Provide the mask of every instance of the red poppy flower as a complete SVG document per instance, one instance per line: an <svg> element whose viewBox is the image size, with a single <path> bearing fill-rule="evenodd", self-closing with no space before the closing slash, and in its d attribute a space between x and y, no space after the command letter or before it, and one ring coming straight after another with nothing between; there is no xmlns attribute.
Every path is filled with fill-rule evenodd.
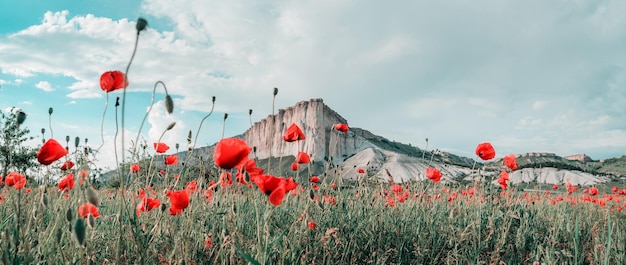
<svg viewBox="0 0 626 265"><path fill-rule="evenodd" d="M555 183L552 187L553 190L558 190L558 185L556 184Z"/></svg>
<svg viewBox="0 0 626 265"><path fill-rule="evenodd" d="M180 215L184 209L188 207L190 201L190 197L189 192L188 190L173 191L169 190L165 193L169 198L171 206L170 205L170 210L169 210L171 215Z"/></svg>
<svg viewBox="0 0 626 265"><path fill-rule="evenodd" d="M264 173L264 171L262 168L258 168L254 159L249 159L245 161L247 162L242 163L238 166L238 170L236 174L236 177L237 181L243 184L247 184L246 180L245 179L245 173L243 172L248 172L248 173L250 180L251 180Z"/></svg>
<svg viewBox="0 0 626 265"><path fill-rule="evenodd" d="M599 190L595 187L591 187L590 189L589 187L589 194L592 196L598 195L599 194Z"/></svg>
<svg viewBox="0 0 626 265"><path fill-rule="evenodd" d="M219 141L216 146L214 153L215 164L219 167L223 169L230 169L235 167L245 162L252 148L248 146L246 142L240 139L234 138L227 138Z"/></svg>
<svg viewBox="0 0 626 265"><path fill-rule="evenodd" d="M303 152L298 152L295 162L299 164L305 164L311 162L310 157L307 153Z"/></svg>
<svg viewBox="0 0 626 265"><path fill-rule="evenodd" d="M305 136L301 129L294 123L292 123L283 136L284 141L291 142L302 140L304 140Z"/></svg>
<svg viewBox="0 0 626 265"><path fill-rule="evenodd" d="M341 124L336 124L333 126L335 130L340 131L347 134L348 130L348 128L349 128L347 124L339 123Z"/></svg>
<svg viewBox="0 0 626 265"><path fill-rule="evenodd" d="M518 164L516 162L516 157L514 154L510 154L510 155L504 157L503 161L505 166L506 166L513 171L514 171L518 168Z"/></svg>
<svg viewBox="0 0 626 265"><path fill-rule="evenodd" d="M298 184L294 182L292 178L286 179L269 175L261 175L254 180L258 188L264 193L269 196L270 203L278 207L282 202L286 193L297 188Z"/></svg>
<svg viewBox="0 0 626 265"><path fill-rule="evenodd" d="M476 155L477 155L483 160L489 160L494 158L496 153L493 147L490 143L486 142L485 142L478 145L475 151Z"/></svg>
<svg viewBox="0 0 626 265"><path fill-rule="evenodd" d="M331 188L336 189L337 187L336 183L331 183Z"/></svg>
<svg viewBox="0 0 626 265"><path fill-rule="evenodd" d="M164 162L165 162L166 165L177 165L178 163L178 157L176 155L172 154L172 155L166 157Z"/></svg>
<svg viewBox="0 0 626 265"><path fill-rule="evenodd" d="M317 225L313 221L309 221L307 225L311 231L312 230L315 229Z"/></svg>
<svg viewBox="0 0 626 265"><path fill-rule="evenodd" d="M64 171L67 170L72 169L75 164L70 160L66 160L63 164L60 169Z"/></svg>
<svg viewBox="0 0 626 265"><path fill-rule="evenodd" d="M310 181L314 183L318 183L320 180L318 176L312 176L311 178L310 176Z"/></svg>
<svg viewBox="0 0 626 265"><path fill-rule="evenodd" d="M145 197L137 204L136 209L136 214L139 218L141 212L148 212L151 210L160 206L160 200L155 198L145 198Z"/></svg>
<svg viewBox="0 0 626 265"><path fill-rule="evenodd" d="M136 173L140 171L140 168L138 164L134 164L130 167L130 171L133 173Z"/></svg>
<svg viewBox="0 0 626 265"><path fill-rule="evenodd" d="M231 187L233 183L232 174L231 172L223 172L220 176L221 188Z"/></svg>
<svg viewBox="0 0 626 265"><path fill-rule="evenodd" d="M198 191L197 184L197 180L193 180L193 181L188 182L185 187L185 189L192 193L196 193Z"/></svg>
<svg viewBox="0 0 626 265"><path fill-rule="evenodd" d="M26 181L27 181L25 176L16 172L10 172L5 178L5 184L8 186L12 186L16 189L20 190L25 187Z"/></svg>
<svg viewBox="0 0 626 265"><path fill-rule="evenodd" d="M362 174L366 173L364 172L366 171L362 168L358 168L357 171L357 173Z"/></svg>
<svg viewBox="0 0 626 265"><path fill-rule="evenodd" d="M619 190L618 186L614 186L611 191L613 192L611 193L615 193L614 194L618 192Z"/></svg>
<svg viewBox="0 0 626 265"><path fill-rule="evenodd" d="M75 182L73 173L71 173L65 176L66 177L61 178L58 184L58 187L60 191L68 191L72 189L73 189Z"/></svg>
<svg viewBox="0 0 626 265"><path fill-rule="evenodd" d="M442 176L439 170L435 168L426 168L426 174L427 178L432 180L434 182L438 182L441 180Z"/></svg>
<svg viewBox="0 0 626 265"><path fill-rule="evenodd" d="M507 172L506 171L502 171L500 174L500 179L499 177L498 182L504 191L507 187L508 186L507 181L509 180L509 176Z"/></svg>
<svg viewBox="0 0 626 265"><path fill-rule="evenodd" d="M109 71L103 73L100 78L100 85L102 90L108 93L115 90L124 88L128 86L128 81L127 79L124 86L124 84L125 76L123 72L119 71Z"/></svg>
<svg viewBox="0 0 626 265"><path fill-rule="evenodd" d="M291 166L292 171L298 171L300 168L299 164L297 163L292 163Z"/></svg>
<svg viewBox="0 0 626 265"><path fill-rule="evenodd" d="M90 203L87 202L78 207L78 213L81 218L89 218L87 217L91 214L94 218L99 218L100 216L98 212L98 210L96 206Z"/></svg>
<svg viewBox="0 0 626 265"><path fill-rule="evenodd" d="M66 155L68 152L59 142L52 138L50 138L45 142L37 153L36 157L41 164L45 165L49 165L54 162Z"/></svg>
<svg viewBox="0 0 626 265"><path fill-rule="evenodd" d="M164 153L170 148L167 144L159 142L155 142L154 144L153 142L154 149L155 149L157 153Z"/></svg>

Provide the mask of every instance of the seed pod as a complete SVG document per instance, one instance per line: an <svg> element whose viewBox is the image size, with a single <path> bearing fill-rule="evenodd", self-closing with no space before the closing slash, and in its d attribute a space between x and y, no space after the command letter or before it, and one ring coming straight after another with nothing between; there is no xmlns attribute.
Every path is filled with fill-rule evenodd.
<svg viewBox="0 0 626 265"><path fill-rule="evenodd" d="M75 138L75 143L74 141L75 145L75 149L76 148L79 146L80 142L80 139L77 135Z"/></svg>
<svg viewBox="0 0 626 265"><path fill-rule="evenodd" d="M141 31L145 30L145 27L146 29L148 23L146 19L139 17L136 23L136 29L138 33Z"/></svg>
<svg viewBox="0 0 626 265"><path fill-rule="evenodd" d="M225 121L228 117L228 113L224 113L224 119Z"/></svg>
<svg viewBox="0 0 626 265"><path fill-rule="evenodd" d="M273 91L273 95L276 96L278 93L278 88L275 87Z"/></svg>
<svg viewBox="0 0 626 265"><path fill-rule="evenodd" d="M53 112L53 108L51 106L48 111L48 112L50 116Z"/></svg>
<svg viewBox="0 0 626 265"><path fill-rule="evenodd" d="M45 134L45 128L41 128L41 131L42 135Z"/></svg>
<svg viewBox="0 0 626 265"><path fill-rule="evenodd" d="M180 146L179 143L176 143L175 146L176 149L178 150Z"/></svg>
<svg viewBox="0 0 626 265"><path fill-rule="evenodd" d="M171 130L176 124L176 122L172 122L167 126L166 130Z"/></svg>
<svg viewBox="0 0 626 265"><path fill-rule="evenodd" d="M68 135L66 135L66 143L70 144L69 143L70 139L70 136Z"/></svg>
<svg viewBox="0 0 626 265"><path fill-rule="evenodd" d="M85 243L86 231L86 227L83 219L82 218L78 218L80 219L77 219L74 226L73 233L79 245L83 246Z"/></svg>
<svg viewBox="0 0 626 265"><path fill-rule="evenodd" d="M173 112L174 106L173 100L172 98L168 93L165 98L165 106L168 113L171 114Z"/></svg>
<svg viewBox="0 0 626 265"><path fill-rule="evenodd" d="M252 115L253 111L252 109L249 109L249 115Z"/></svg>

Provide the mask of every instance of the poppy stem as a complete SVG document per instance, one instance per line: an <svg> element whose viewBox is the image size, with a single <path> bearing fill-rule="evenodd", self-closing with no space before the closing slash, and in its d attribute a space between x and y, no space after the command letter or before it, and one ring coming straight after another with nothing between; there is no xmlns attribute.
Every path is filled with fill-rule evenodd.
<svg viewBox="0 0 626 265"><path fill-rule="evenodd" d="M197 141L200 130L205 120L213 113L215 104L215 97L213 97L211 110L209 112L206 116L204 116L199 125L194 139L193 144L186 158L182 169L180 171L184 173L187 166L194 153L196 146Z"/></svg>
<svg viewBox="0 0 626 265"><path fill-rule="evenodd" d="M122 105L121 112L122 112L121 121L122 133L121 131L122 162L124 162L124 157L125 157L124 153L125 143L125 135L124 131L125 127L125 109L126 95L127 85L126 87L127 82L129 69L135 56L137 49L140 31L137 31L136 38L134 44L133 52L125 70L123 82L124 89L123 87L122 101ZM120 166L116 158L116 163Z"/></svg>
<svg viewBox="0 0 626 265"><path fill-rule="evenodd" d="M102 116L100 129L101 131L101 140L102 142L100 146L96 149L96 153L98 153L101 148L103 147L104 143L104 136L103 131L104 121L108 106L109 98L109 93L106 93L106 97L105 106Z"/></svg>
<svg viewBox="0 0 626 265"><path fill-rule="evenodd" d="M137 151L136 151L138 140L147 117L151 111L154 104L156 88L158 84L162 85L164 89L166 94L167 94L167 88L164 82L160 81L155 82L153 89L150 106L145 115L141 123L136 137L134 142L135 146L133 146L132 157L131 159L135 159L137 155Z"/></svg>

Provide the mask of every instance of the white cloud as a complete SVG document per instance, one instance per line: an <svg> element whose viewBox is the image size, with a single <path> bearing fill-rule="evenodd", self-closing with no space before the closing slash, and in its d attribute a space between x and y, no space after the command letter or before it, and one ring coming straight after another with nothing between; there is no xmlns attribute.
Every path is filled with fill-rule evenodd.
<svg viewBox="0 0 626 265"><path fill-rule="evenodd" d="M50 84L49 82L45 81L41 81L36 84L35 83L35 87L42 90L46 92L51 92L55 90Z"/></svg>

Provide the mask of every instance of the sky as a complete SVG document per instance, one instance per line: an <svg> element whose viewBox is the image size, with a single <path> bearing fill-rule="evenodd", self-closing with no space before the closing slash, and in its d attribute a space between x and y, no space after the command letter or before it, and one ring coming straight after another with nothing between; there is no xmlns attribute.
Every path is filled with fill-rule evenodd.
<svg viewBox="0 0 626 265"><path fill-rule="evenodd" d="M286 108L304 100L319 98L345 118L350 126L362 128L392 140L424 148L428 137L428 149L437 149L471 157L477 144L487 141L493 143L499 157L512 153L548 152L563 156L585 152L595 160L626 155L626 15L626 1L424 1L324 0L282 1L106 0L74 1L0 0L0 109L20 108L29 115L25 124L35 139L27 144L36 146L51 136L64 142L66 135L89 139L88 145L94 149L103 144L96 164L105 167L114 165L115 99L123 94L120 90L106 94L99 86L100 74L110 70L124 70L131 56L136 34L135 22L139 16L148 20L148 29L140 34L137 53L129 70L125 117L125 138L134 140L151 100L156 81L164 82L175 103L175 111L168 115L164 109L162 86L156 86L155 104L141 133L140 141L155 142L171 122L176 122L174 128L164 134L162 141L186 149L188 130L196 131L201 120L211 108L211 98L216 97L214 114L206 120L198 137L197 146L211 145L221 138L223 114L228 113L224 133L226 137L241 134L250 127L248 112L251 108L253 123L272 114L272 94L274 86L279 89L275 109Z"/></svg>

